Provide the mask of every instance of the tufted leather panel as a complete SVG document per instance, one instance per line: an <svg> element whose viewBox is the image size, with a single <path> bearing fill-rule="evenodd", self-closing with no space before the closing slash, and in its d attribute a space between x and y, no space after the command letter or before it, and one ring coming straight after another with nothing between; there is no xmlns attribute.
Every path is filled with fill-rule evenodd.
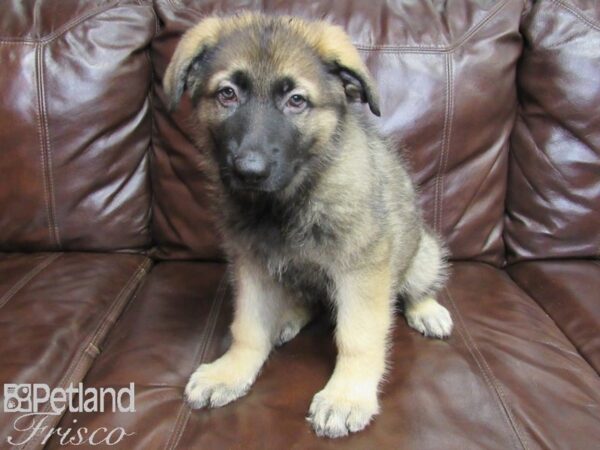
<svg viewBox="0 0 600 450"><path fill-rule="evenodd" d="M130 1L13 1L3 2L0 17L0 93L0 250L112 250L141 248L149 245L150 197L148 167L151 123L149 94L151 70L147 49L156 29L156 21L151 5Z"/></svg>
<svg viewBox="0 0 600 450"><path fill-rule="evenodd" d="M506 185L508 137L513 123L516 106L515 66L522 47L518 27L524 3L519 0L472 2L394 2L390 1L352 2L316 1L312 2L210 1L198 2L156 0L155 5L163 27L153 46L157 100L155 106L155 131L153 147L154 213L153 233L159 245L158 256L173 258L196 257L210 259L218 257L218 241L207 213L209 208L204 178L197 168L197 155L203 149L195 149L189 139L190 102L185 102L174 115L167 114L161 82L166 67L182 33L207 14L231 13L247 8L278 14L287 13L312 18L324 18L345 28L359 48L378 83L382 101L382 117L379 124L384 133L404 142L408 147L406 156L420 190L426 220L447 239L453 258L482 260L498 265L503 262L502 228Z"/></svg>
<svg viewBox="0 0 600 450"><path fill-rule="evenodd" d="M525 40L525 49L519 68L518 82L520 106L518 116L512 136L505 238L507 246L507 257L510 262L529 259L600 257L600 116L597 111L600 100L600 77L598 48L600 48L600 9L594 0L542 0L535 3L530 13L523 22L522 30Z"/></svg>

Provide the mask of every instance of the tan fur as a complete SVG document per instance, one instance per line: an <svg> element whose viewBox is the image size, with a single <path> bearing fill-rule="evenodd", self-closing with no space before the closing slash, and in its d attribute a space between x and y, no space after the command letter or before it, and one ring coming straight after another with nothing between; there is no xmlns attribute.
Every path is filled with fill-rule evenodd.
<svg viewBox="0 0 600 450"><path fill-rule="evenodd" d="M385 370L386 341L391 322L392 310L392 277L389 261L383 261L380 265L349 272L344 271L336 274L337 296L337 316L336 341L338 348L338 356L334 372L324 389L315 395L310 407L309 419L313 425L317 434L332 437L340 437L363 428L379 410L377 395L378 386Z"/></svg>
<svg viewBox="0 0 600 450"><path fill-rule="evenodd" d="M297 328L296 332L311 319L308 309L300 310L296 299L275 282L251 259L239 258L235 266L236 304L234 319L231 327L232 343L226 354L213 363L201 365L193 374L186 388L186 396L193 407L221 406L245 394L252 384L274 345L282 343L282 332L290 333L289 328Z"/></svg>
<svg viewBox="0 0 600 450"><path fill-rule="evenodd" d="M202 47L213 45L217 42L220 31L224 24L223 20L215 17L210 17L205 19L194 27L187 31L178 45L164 76L163 85L165 92L169 97L173 95L175 88L177 76L190 64L192 58L199 52Z"/></svg>

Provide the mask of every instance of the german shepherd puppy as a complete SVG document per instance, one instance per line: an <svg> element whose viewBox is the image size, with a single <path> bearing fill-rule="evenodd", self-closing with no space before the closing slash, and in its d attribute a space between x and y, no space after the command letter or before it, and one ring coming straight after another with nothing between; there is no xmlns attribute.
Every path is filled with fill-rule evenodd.
<svg viewBox="0 0 600 450"><path fill-rule="evenodd" d="M315 298L327 298L336 316L335 338L338 350L335 371L326 386L314 396L307 418L319 436L338 437L363 429L378 412L378 388L386 367L386 352L396 297L403 296L407 324L427 336L443 338L449 335L453 326L449 312L433 298L446 277L445 253L437 238L425 227L415 201L415 189L394 148L371 125L361 103L367 103L373 114L380 116L377 90L365 65L343 29L324 22L308 22L295 17L274 17L246 12L232 17L208 17L184 34L164 75L164 89L173 109L187 89L192 98L197 131L194 138L203 155L204 168L214 189L216 212L234 278L235 302L231 347L219 360L200 366L191 377L184 392L192 408L220 407L246 394L273 347L291 340L311 318Z"/></svg>

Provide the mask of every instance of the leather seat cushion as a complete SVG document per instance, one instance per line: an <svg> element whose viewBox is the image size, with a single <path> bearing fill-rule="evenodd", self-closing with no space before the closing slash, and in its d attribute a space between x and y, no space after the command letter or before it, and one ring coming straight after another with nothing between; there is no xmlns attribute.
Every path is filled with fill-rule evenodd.
<svg viewBox="0 0 600 450"><path fill-rule="evenodd" d="M586 360L600 373L600 262L591 260L559 260L555 261L538 261L518 263L508 269L510 276L547 312Z"/></svg>
<svg viewBox="0 0 600 450"><path fill-rule="evenodd" d="M502 271L482 263L455 263L450 283L439 299L451 310L457 327L448 341L428 340L409 328L400 315L395 326L388 378L382 389L382 414L363 432L338 442L344 449L385 448L423 449L440 448L591 448L600 440L600 410L591 406L600 403L600 379L546 313ZM160 448L335 448L337 444L317 438L304 420L312 396L324 386L334 366L335 352L328 320L321 319L310 325L293 341L275 350L249 394L231 405L215 410L190 411L181 398L187 379L199 363L210 362L224 352L229 344L228 329L231 319L231 302L223 265L185 262L163 262L155 266L140 292L108 338L105 348L86 378L86 386L123 386L136 382L136 413L67 414L60 424L69 425L75 419L89 429L121 427L135 433L113 448L133 449ZM48 448L61 448L58 438L54 437Z"/></svg>
<svg viewBox="0 0 600 450"><path fill-rule="evenodd" d="M47 253L43 254L0 254L0 383L44 383L52 387L67 387L80 382L99 353L105 337L127 303L140 280L150 267L150 259L139 255L68 253ZM4 443L9 435L17 442L28 433L20 434L14 429L14 420L21 414L6 412L0 414L0 441ZM61 416L49 416L44 423L51 428Z"/></svg>

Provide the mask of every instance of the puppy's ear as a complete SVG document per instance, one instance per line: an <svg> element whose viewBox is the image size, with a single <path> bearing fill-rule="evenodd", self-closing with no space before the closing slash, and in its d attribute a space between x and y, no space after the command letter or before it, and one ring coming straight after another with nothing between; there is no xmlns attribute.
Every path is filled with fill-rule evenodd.
<svg viewBox="0 0 600 450"><path fill-rule="evenodd" d="M368 103L370 109L376 116L380 116L379 100L376 86L367 68L349 37L341 27L324 22L315 22L307 37L321 58L340 78L344 86L347 97L352 101L360 101Z"/></svg>
<svg viewBox="0 0 600 450"><path fill-rule="evenodd" d="M180 41L166 70L163 81L163 86L166 94L169 100L169 108L171 111L175 109L189 84L190 76L195 72L199 72L202 61L209 49L216 45L222 26L222 19L214 17L210 17L203 20L185 33Z"/></svg>

